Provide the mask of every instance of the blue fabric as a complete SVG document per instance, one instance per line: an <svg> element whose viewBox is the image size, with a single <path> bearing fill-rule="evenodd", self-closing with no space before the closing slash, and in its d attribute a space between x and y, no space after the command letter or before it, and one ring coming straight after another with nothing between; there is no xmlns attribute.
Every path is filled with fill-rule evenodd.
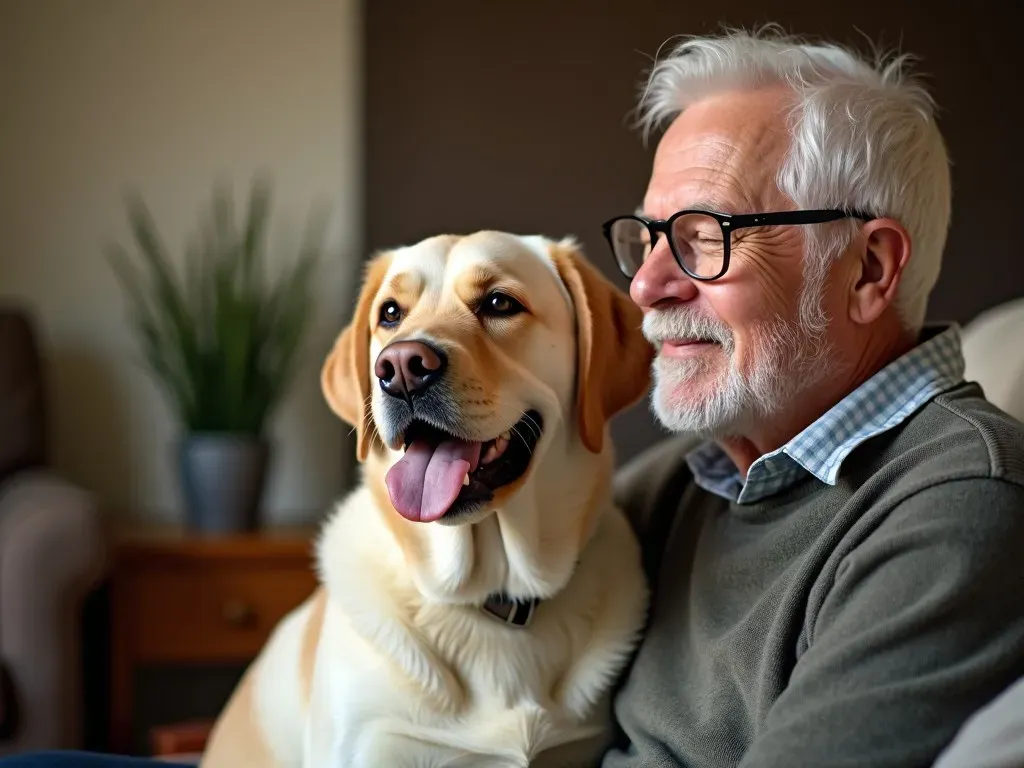
<svg viewBox="0 0 1024 768"><path fill-rule="evenodd" d="M136 758L77 751L40 751L0 758L0 768L176 768L194 768L194 765L178 763L159 762L143 758Z"/></svg>
<svg viewBox="0 0 1024 768"><path fill-rule="evenodd" d="M745 481L729 458L714 441L703 443L686 457L697 484L709 492L740 504L753 503L790 488L809 474L828 485L836 484L843 462L857 447L869 439L896 427L932 398L962 382L965 368L959 325L929 326L923 331L921 343L874 375L783 446L758 458L750 467Z"/></svg>

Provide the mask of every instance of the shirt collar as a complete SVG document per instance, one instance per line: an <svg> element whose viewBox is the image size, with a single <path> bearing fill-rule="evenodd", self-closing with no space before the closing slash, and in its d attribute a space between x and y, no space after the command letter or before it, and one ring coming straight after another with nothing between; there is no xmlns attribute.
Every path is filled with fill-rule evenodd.
<svg viewBox="0 0 1024 768"><path fill-rule="evenodd" d="M787 489L809 474L828 485L835 485L844 460L862 443L899 425L929 400L963 381L964 366L959 325L927 325L917 346L876 373L783 446L758 458L749 468L745 482L732 462L715 442L706 442L690 453L687 460L696 483L707 491L739 503L752 503Z"/></svg>

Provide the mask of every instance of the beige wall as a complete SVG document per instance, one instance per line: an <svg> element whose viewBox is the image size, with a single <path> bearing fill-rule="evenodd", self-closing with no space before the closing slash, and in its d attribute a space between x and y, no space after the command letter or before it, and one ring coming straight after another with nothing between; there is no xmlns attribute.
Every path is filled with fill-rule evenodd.
<svg viewBox="0 0 1024 768"><path fill-rule="evenodd" d="M292 522L320 512L344 484L346 428L329 413L318 390L318 365L349 310L360 245L360 33L357 0L0 0L0 299L23 298L36 313L49 361L53 415L53 454L60 469L99 493L107 511L173 521L180 506L173 451L178 429L154 384L132 360L136 347L125 322L120 293L99 247L106 238L127 239L121 190L133 184L144 193L168 243L178 253L217 177L233 180L240 199L252 174L268 170L276 181L275 234L297 230L314 200L327 200L333 213L330 243L337 257L322 271L321 310L291 396L272 427L277 450L268 492L270 522Z"/></svg>

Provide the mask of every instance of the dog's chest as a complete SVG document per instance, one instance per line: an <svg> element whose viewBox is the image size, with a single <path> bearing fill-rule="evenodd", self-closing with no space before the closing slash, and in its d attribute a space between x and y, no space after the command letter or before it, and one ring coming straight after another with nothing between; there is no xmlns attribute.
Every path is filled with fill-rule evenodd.
<svg viewBox="0 0 1024 768"><path fill-rule="evenodd" d="M438 611L442 618L435 619L429 615L421 615L421 629L429 643L450 666L466 687L467 694L482 702L493 702L498 706L512 706L516 701L526 700L546 704L560 676L571 663L572 643L560 617L554 614L558 606L541 605L531 626L519 628L505 624L477 609L467 609L454 614L451 610Z"/></svg>
<svg viewBox="0 0 1024 768"><path fill-rule="evenodd" d="M417 766L480 765L484 755L488 766L536 766L536 754L565 741L584 741L595 729L592 724L574 723L559 702L559 687L572 664L573 634L563 623L539 611L536 621L527 629L512 628L472 611L453 613L449 607L442 615L419 614L414 628L437 654L437 660L451 670L454 689L437 698L425 696L369 646L348 645L351 652L344 661L336 658L317 673L334 693L332 707L337 729L334 752L345 765L404 765L415 754ZM459 702L453 709L445 708L447 701Z"/></svg>

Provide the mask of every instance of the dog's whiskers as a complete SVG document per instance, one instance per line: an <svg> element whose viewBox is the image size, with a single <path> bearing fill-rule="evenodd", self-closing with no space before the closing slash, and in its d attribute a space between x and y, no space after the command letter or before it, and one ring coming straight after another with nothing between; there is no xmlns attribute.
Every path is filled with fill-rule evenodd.
<svg viewBox="0 0 1024 768"><path fill-rule="evenodd" d="M385 449L389 447L383 438L375 428L371 407L372 403L372 394L363 400L363 411L362 426L364 433L368 431L372 431L372 440L380 443L381 447Z"/></svg>
<svg viewBox="0 0 1024 768"><path fill-rule="evenodd" d="M539 440L541 436L541 431L540 427L535 420L528 414L524 414L524 421L527 422L531 429L537 440Z"/></svg>
<svg viewBox="0 0 1024 768"><path fill-rule="evenodd" d="M523 442L524 446L528 447L529 455L532 456L533 449L529 447L529 442L520 432L514 425L510 431Z"/></svg>

